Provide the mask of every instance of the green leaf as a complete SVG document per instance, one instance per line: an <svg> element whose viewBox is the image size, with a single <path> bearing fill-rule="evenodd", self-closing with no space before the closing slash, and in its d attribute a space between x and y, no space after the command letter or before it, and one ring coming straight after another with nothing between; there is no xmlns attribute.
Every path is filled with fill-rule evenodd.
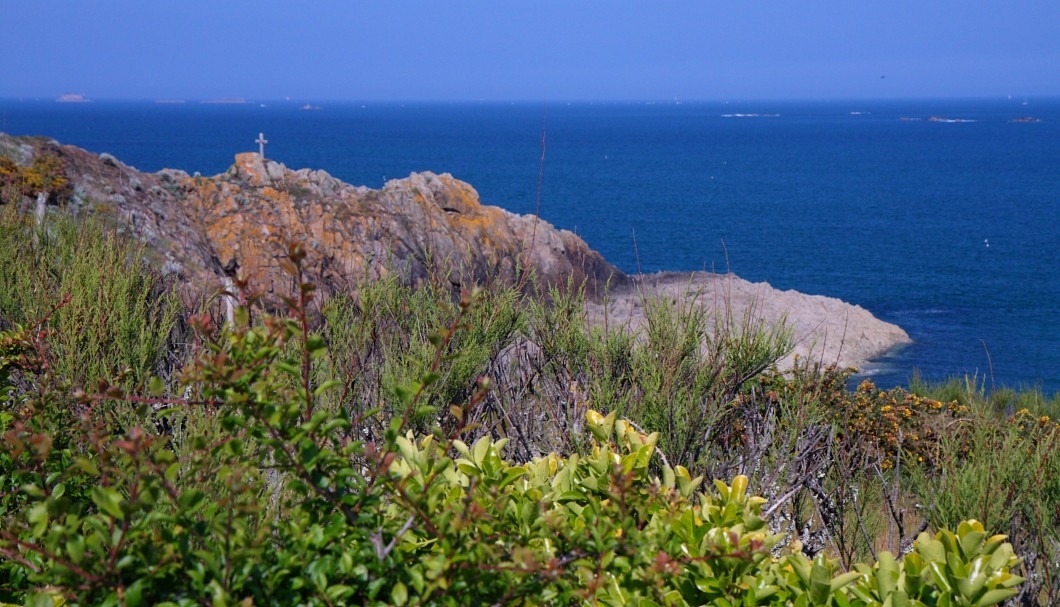
<svg viewBox="0 0 1060 607"><path fill-rule="evenodd" d="M925 560L930 562L945 563L946 559L946 553L942 542L931 538L930 535L925 532L919 535L916 544L916 549L922 556Z"/></svg>
<svg viewBox="0 0 1060 607"><path fill-rule="evenodd" d="M863 574L859 572L854 571L841 574L832 579L830 583L830 591L833 593L861 578Z"/></svg>
<svg viewBox="0 0 1060 607"><path fill-rule="evenodd" d="M49 520L48 512L46 503L42 502L33 506L29 512L27 518L32 527L32 532L34 536L42 536L46 530Z"/></svg>
<svg viewBox="0 0 1060 607"><path fill-rule="evenodd" d="M948 593L953 593L954 590L946 574L945 565L938 562L932 561L928 563L928 567L932 573L933 580Z"/></svg>
<svg viewBox="0 0 1060 607"><path fill-rule="evenodd" d="M313 391L313 396L318 397L328 391L344 385L344 381L333 379L331 379L324 382Z"/></svg>
<svg viewBox="0 0 1060 607"><path fill-rule="evenodd" d="M408 597L408 592L404 583L398 581L391 590L391 599L396 606L401 607L406 604Z"/></svg>
<svg viewBox="0 0 1060 607"><path fill-rule="evenodd" d="M986 532L970 530L963 534L959 539L962 550L966 558L970 559L979 554L986 538Z"/></svg>
<svg viewBox="0 0 1060 607"><path fill-rule="evenodd" d="M333 601L342 601L340 600L354 593L354 590L351 586L340 584L328 586L326 591L327 597Z"/></svg>
<svg viewBox="0 0 1060 607"><path fill-rule="evenodd" d="M519 478L529 473L524 467L512 467L507 472L497 488L502 488L502 489Z"/></svg>
<svg viewBox="0 0 1060 607"><path fill-rule="evenodd" d="M491 441L488 435L479 439L474 445L472 449L474 463L481 467L489 451L491 445Z"/></svg>
<svg viewBox="0 0 1060 607"><path fill-rule="evenodd" d="M306 347L309 352L313 353L324 350L328 347L325 341L320 335L315 334L311 334L306 341Z"/></svg>
<svg viewBox="0 0 1060 607"><path fill-rule="evenodd" d="M244 442L238 437L232 437L226 444L226 448L230 454L236 457L241 457L244 452Z"/></svg>
<svg viewBox="0 0 1060 607"><path fill-rule="evenodd" d="M152 376L148 383L148 389L151 395L155 397L159 397L163 396L165 389L165 384L162 379L156 376Z"/></svg>
<svg viewBox="0 0 1060 607"><path fill-rule="evenodd" d="M45 592L38 592L31 595L27 600L25 604L28 607L55 607L55 603L49 593Z"/></svg>
<svg viewBox="0 0 1060 607"><path fill-rule="evenodd" d="M273 365L276 369L282 371L295 378L301 378L301 369L300 367L286 362L276 361Z"/></svg>
<svg viewBox="0 0 1060 607"><path fill-rule="evenodd" d="M78 564L83 561L84 553L84 538L80 535L74 535L68 539L66 545L66 551L72 562Z"/></svg>
<svg viewBox="0 0 1060 607"><path fill-rule="evenodd" d="M663 466L663 486L669 489L673 489L675 485L676 481L676 476L673 469L668 466Z"/></svg>
<svg viewBox="0 0 1060 607"><path fill-rule="evenodd" d="M436 348L441 346L444 341L449 335L449 329L442 328L436 332L428 335L428 340L430 344Z"/></svg>
<svg viewBox="0 0 1060 607"><path fill-rule="evenodd" d="M74 466L86 474L93 476L99 476L100 472L96 464L87 458L81 457L74 457Z"/></svg>
<svg viewBox="0 0 1060 607"><path fill-rule="evenodd" d="M418 383L410 383L403 385L397 385L394 389L399 399L403 405L407 406L411 403L413 398L419 391L422 386Z"/></svg>
<svg viewBox="0 0 1060 607"><path fill-rule="evenodd" d="M887 551L881 551L878 556L878 570L876 573L876 580L880 595L885 598L896 590L899 576L899 567L892 554Z"/></svg>
<svg viewBox="0 0 1060 607"><path fill-rule="evenodd" d="M91 499L101 511L109 515L118 520L123 520L125 515L121 507L124 500L118 491L108 487L94 486L91 490Z"/></svg>
<svg viewBox="0 0 1060 607"><path fill-rule="evenodd" d="M138 607L143 604L142 596L144 585L144 579L138 579L125 590L124 599L124 603L125 607Z"/></svg>
<svg viewBox="0 0 1060 607"><path fill-rule="evenodd" d="M194 512L200 508L203 504L206 496L204 492L200 490L196 490L192 489L185 492L179 497L178 502L182 510L189 514Z"/></svg>
<svg viewBox="0 0 1060 607"><path fill-rule="evenodd" d="M892 607L909 607L909 601L907 593L903 591L896 591L888 597Z"/></svg>
<svg viewBox="0 0 1060 607"><path fill-rule="evenodd" d="M1010 589L994 589L987 592L972 604L976 607L988 607L999 603L1019 593L1018 591Z"/></svg>
<svg viewBox="0 0 1060 607"><path fill-rule="evenodd" d="M831 578L829 570L815 562L811 569L810 578L810 597L814 605L821 605L825 604L831 591Z"/></svg>

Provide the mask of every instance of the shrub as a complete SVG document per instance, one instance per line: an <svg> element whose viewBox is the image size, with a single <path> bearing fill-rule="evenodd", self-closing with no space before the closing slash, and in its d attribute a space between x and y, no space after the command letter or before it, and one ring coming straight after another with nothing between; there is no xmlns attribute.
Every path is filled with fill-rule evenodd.
<svg viewBox="0 0 1060 607"><path fill-rule="evenodd" d="M878 563L846 571L822 554L810 560L769 532L761 498L750 496L745 475L699 493L702 478L656 460L661 435L641 432L616 413L585 412L590 448L585 454L547 455L516 465L502 457L506 440L484 436L466 444L475 410L487 399L491 381L479 378L466 401L448 408L449 425L424 435L411 431L410 422L441 375L454 335L475 312L477 298L466 293L434 343L435 353L425 373L381 404L393 412L380 439L364 439L364 422L383 410L327 409L325 394L343 387L343 381L319 381L312 368L327 359L326 341L309 329L306 310L313 288L304 282L299 265L305 253L295 245L287 265L298 287L289 316L264 316L252 326L245 308L238 311L235 325L217 333L205 318L192 319L204 345L181 378L191 390L186 400L133 395L117 387L72 399L49 383L47 334L34 328L7 330L0 338L0 434L0 484L0 600L93 605L344 605L586 604L679 605L990 605L1011 595L1021 579L1008 571L1019 563L1002 536L989 537L975 521L919 539L914 553L897 561L882 552ZM161 432L153 425L120 427L104 412L117 401L135 405L172 404L190 420L182 433ZM161 382L149 382L157 395L165 389Z"/></svg>
<svg viewBox="0 0 1060 607"><path fill-rule="evenodd" d="M182 309L174 287L147 264L143 248L126 243L122 238L92 221L77 222L61 216L45 230L39 230L14 207L0 208L0 327L30 323L48 314L49 347L53 355L51 371L72 385L85 386L103 377L115 382L124 373L123 385L129 387L153 374L167 376L170 370L183 364L181 349L176 346Z"/></svg>

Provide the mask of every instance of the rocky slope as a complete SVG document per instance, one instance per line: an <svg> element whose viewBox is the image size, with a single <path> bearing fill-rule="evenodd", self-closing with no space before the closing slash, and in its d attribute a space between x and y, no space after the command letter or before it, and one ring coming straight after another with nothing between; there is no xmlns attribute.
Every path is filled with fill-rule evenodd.
<svg viewBox="0 0 1060 607"><path fill-rule="evenodd" d="M532 216L517 215L481 203L475 189L447 174L420 173L389 182L380 190L351 186L320 170L293 170L253 153L238 154L228 172L210 177L191 176L181 171L140 172L107 154L97 154L42 138L11 137L0 133L0 154L26 166L42 153L57 156L74 193L64 208L77 214L97 216L145 244L162 269L205 291L215 291L237 276L247 280L250 289L271 298L289 292L289 280L278 264L292 239L307 245L309 278L329 294L353 289L358 282L398 271L408 281L447 280L457 287L492 279L534 286L522 280L524 269L532 269L540 285L588 284L590 294L599 295L609 283L611 295L607 318L619 318L634 331L643 323L642 297L655 294L714 308L724 302L739 315L745 309L770 322L784 315L794 327L803 353L814 343L812 353L828 362L857 365L909 339L900 328L878 320L861 308L832 299L781 291L729 277L701 274L667 274L631 278L615 268L577 236ZM590 304L590 315L603 320L605 313L601 303ZM438 267L448 272L438 277Z"/></svg>

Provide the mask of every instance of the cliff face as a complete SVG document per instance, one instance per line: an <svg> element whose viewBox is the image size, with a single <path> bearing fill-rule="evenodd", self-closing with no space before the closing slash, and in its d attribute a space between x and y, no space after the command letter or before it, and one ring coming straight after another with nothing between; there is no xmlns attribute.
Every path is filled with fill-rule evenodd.
<svg viewBox="0 0 1060 607"><path fill-rule="evenodd" d="M308 250L309 279L328 292L344 291L360 280L399 271L411 282L427 279L431 268L449 272L445 277L455 286L484 282L488 277L515 284L524 268L532 269L541 285L565 285L570 278L595 290L610 281L623 284L629 279L570 231L560 230L532 216L515 215L497 207L482 205L474 188L446 174L421 173L389 182L380 191L345 184L323 171L293 170L253 153L238 154L228 172L211 177L193 177L178 170L144 174L106 154L98 155L38 138L13 138L0 134L0 149L22 164L41 152L58 156L73 186L75 212L96 214L148 244L166 272L178 274L207 291L223 285L225 275L248 279L250 290L265 293L288 293L288 279L278 265L292 239L302 242Z"/></svg>

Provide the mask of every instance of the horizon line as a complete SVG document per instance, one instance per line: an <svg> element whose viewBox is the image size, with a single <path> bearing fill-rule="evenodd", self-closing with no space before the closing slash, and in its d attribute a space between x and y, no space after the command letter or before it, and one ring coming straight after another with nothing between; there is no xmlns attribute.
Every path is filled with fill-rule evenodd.
<svg viewBox="0 0 1060 607"><path fill-rule="evenodd" d="M1060 98L1060 93L1048 93L1028 95L941 95L877 96L865 95L808 97L804 96L775 97L683 98L679 97L659 98L572 98L550 99L487 98L435 99L369 98L339 98L285 97L281 98L232 96L224 97L113 97L107 96L93 97L83 93L65 93L54 96L0 94L0 100L23 102L51 102L69 105L98 102L142 102L163 104L246 105L269 103L306 105L316 103L369 104L543 104L547 105L594 104L680 104L792 102L903 101L940 101L1003 100L1024 101ZM82 101L60 101L66 95L76 95L82 97Z"/></svg>

